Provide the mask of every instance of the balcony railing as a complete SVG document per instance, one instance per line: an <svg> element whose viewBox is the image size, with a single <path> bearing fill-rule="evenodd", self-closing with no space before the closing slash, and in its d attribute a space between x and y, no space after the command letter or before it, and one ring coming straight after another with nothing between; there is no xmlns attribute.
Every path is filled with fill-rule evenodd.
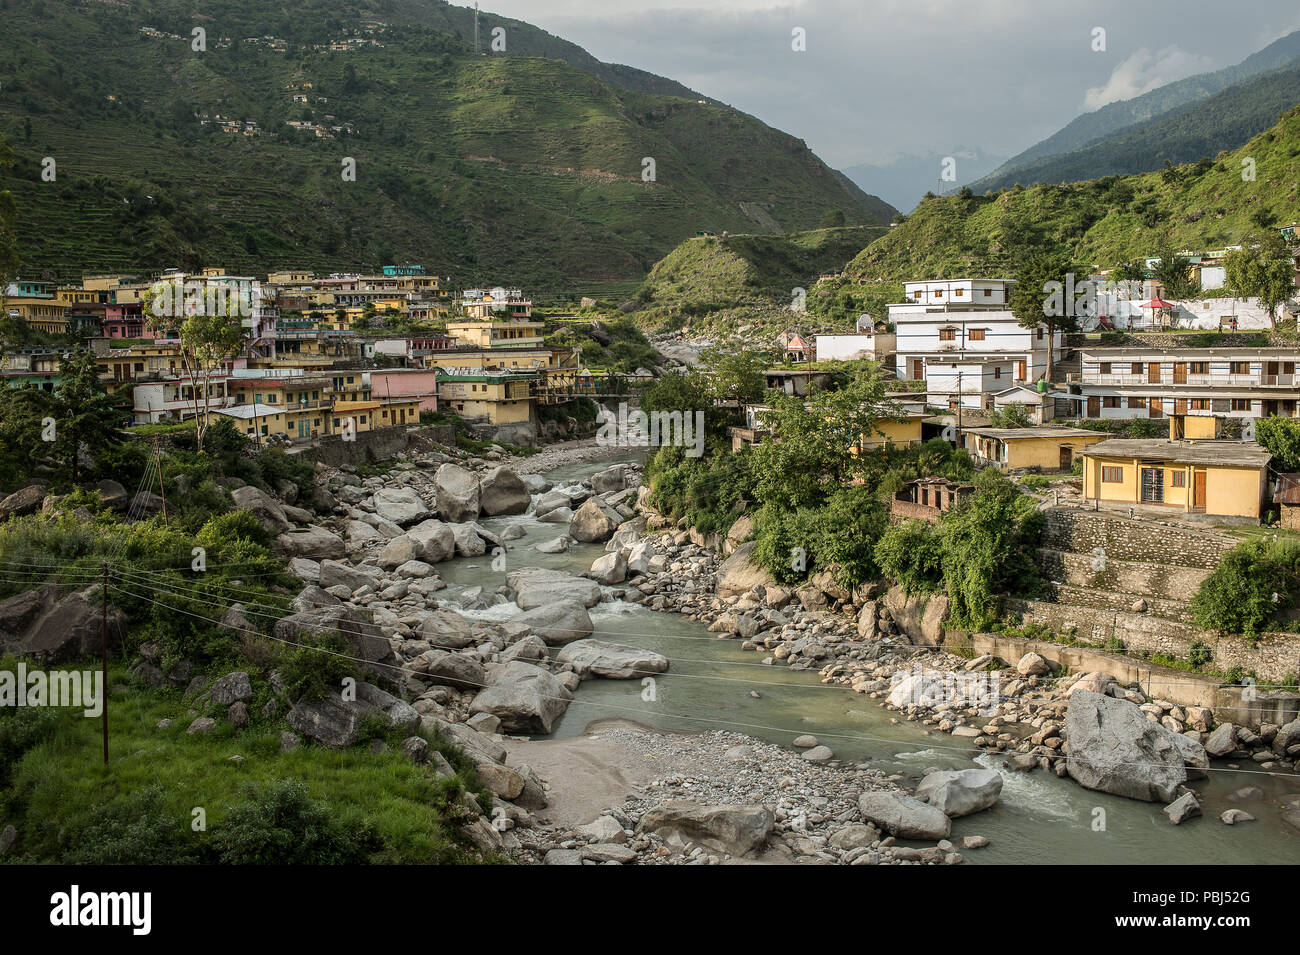
<svg viewBox="0 0 1300 955"><path fill-rule="evenodd" d="M1147 384L1212 387L1216 386L1295 387L1297 375L1230 374L1226 375L1200 374L1187 374L1184 380L1175 381L1175 375L1163 372L1157 380L1151 380L1147 373L1137 374L1094 374L1084 371L1081 379L1083 384L1114 385L1143 385Z"/></svg>

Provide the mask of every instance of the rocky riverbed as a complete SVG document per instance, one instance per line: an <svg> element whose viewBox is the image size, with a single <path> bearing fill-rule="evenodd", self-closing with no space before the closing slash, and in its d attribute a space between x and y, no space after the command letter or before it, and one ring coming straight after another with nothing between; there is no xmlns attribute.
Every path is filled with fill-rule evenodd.
<svg viewBox="0 0 1300 955"><path fill-rule="evenodd" d="M748 860L837 863L956 862L981 839L964 846L949 839L952 819L996 804L1003 776L989 768L927 773L910 796L900 788L901 778L837 756L831 743L798 739L794 750L730 733L664 734L627 726L600 730L595 743L530 739L551 733L585 680L639 680L672 670L672 655L600 638L592 608L621 602L680 615L756 654L763 665L816 673L824 683L862 694L907 720L963 741L972 756L994 755L1007 771L1046 771L1104 793L1168 803L1171 823L1201 812L1189 782L1205 775L1212 754L1277 772L1292 769L1300 749L1300 724L1248 729L1212 723L1208 710L1156 701L1101 674L1062 675L1034 653L1015 661L963 658L929 646L944 613L939 598L925 603L877 586L846 592L825 574L796 589L780 586L750 561L746 519L720 539L671 525L647 506L638 466L620 461L576 481L550 481L546 474L590 459L593 448L580 442L520 460L423 451L374 477L322 467L313 513L251 489L235 498L269 528L304 586L276 634L333 634L369 664L373 686L353 705L299 703L289 716L297 733L322 745L348 745L366 715L378 711L405 725L413 720L460 743L496 797L493 814L475 829L484 846L528 862L698 864ZM531 546L552 555L582 542L606 548L583 575L535 566L513 517L533 528L554 525L554 536ZM457 559L503 562L504 585L448 588L438 565ZM539 772L549 750L598 745L585 777L560 761ZM584 802L581 822L547 806L572 804L571 789L584 787L608 797L603 806ZM1223 810L1222 823L1248 822L1248 812ZM1300 827L1300 800L1282 818ZM650 762L657 775L624 771ZM899 838L927 845L897 846Z"/></svg>

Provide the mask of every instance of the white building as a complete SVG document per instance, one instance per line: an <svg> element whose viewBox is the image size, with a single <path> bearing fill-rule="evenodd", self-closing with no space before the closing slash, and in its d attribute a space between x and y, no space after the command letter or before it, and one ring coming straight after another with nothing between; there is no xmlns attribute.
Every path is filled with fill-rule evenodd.
<svg viewBox="0 0 1300 955"><path fill-rule="evenodd" d="M834 360L882 360L894 353L896 340L895 334L886 332L873 332L870 328L855 334L831 335L816 335L815 340L815 357L817 361Z"/></svg>
<svg viewBox="0 0 1300 955"><path fill-rule="evenodd" d="M1196 415L1249 418L1278 415L1296 418L1300 394L1297 366L1300 362L1300 348L1187 348L1170 351L1155 346L1145 347L1081 349L1079 381L1068 383L1071 400L1076 403L1079 417L1124 419L1137 417L1158 418L1170 415Z"/></svg>
<svg viewBox="0 0 1300 955"><path fill-rule="evenodd" d="M203 382L184 377L155 382L138 382L133 389L133 420L136 425L187 421L193 419L204 411ZM233 406L235 400L229 389L229 379L225 376L213 376L208 385L207 409L213 411Z"/></svg>
<svg viewBox="0 0 1300 955"><path fill-rule="evenodd" d="M963 407L983 408L986 395L1003 391L1018 384L1035 381L1047 375L1050 344L1058 355L1063 340L1060 331L1050 337L1045 325L1033 329L1022 327L1009 307L1010 279L961 279L905 283L905 302L889 305L889 317L896 329L896 373L900 380L925 380L929 394L947 395L950 405L960 400Z"/></svg>

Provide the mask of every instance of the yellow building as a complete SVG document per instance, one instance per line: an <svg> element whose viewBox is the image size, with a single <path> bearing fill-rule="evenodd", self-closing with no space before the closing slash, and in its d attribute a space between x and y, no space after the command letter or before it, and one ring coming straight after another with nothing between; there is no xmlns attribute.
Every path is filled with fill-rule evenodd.
<svg viewBox="0 0 1300 955"><path fill-rule="evenodd" d="M24 295L5 295L3 303L9 318L21 321L30 329L44 333L58 335L66 334L67 329L66 313L70 306L68 302L52 297Z"/></svg>
<svg viewBox="0 0 1300 955"><path fill-rule="evenodd" d="M313 278L313 272L305 270L290 270L277 271L269 273L267 280L268 284L280 286L285 285L304 285L310 283Z"/></svg>
<svg viewBox="0 0 1300 955"><path fill-rule="evenodd" d="M362 401L337 401L333 403L331 424L333 433L344 433L349 427L354 434L377 429L419 423L419 401L403 399L373 399Z"/></svg>
<svg viewBox="0 0 1300 955"><path fill-rule="evenodd" d="M506 319L502 320L470 320L448 321L446 333L464 347L487 349L523 346L537 346L543 343L544 322Z"/></svg>
<svg viewBox="0 0 1300 955"><path fill-rule="evenodd" d="M106 345L96 347L96 363L100 371L100 379L106 383L108 391L112 392L115 387L127 382L172 377L185 374L187 370L181 356L181 346L179 342L170 340L134 342L129 348L107 348L107 340L99 339Z"/></svg>
<svg viewBox="0 0 1300 955"><path fill-rule="evenodd" d="M286 409L262 404L245 404L227 408L213 409L211 413L232 419L238 428L250 438L264 438L272 435L289 436Z"/></svg>
<svg viewBox="0 0 1300 955"><path fill-rule="evenodd" d="M882 418L874 420L872 433L866 437L856 448L868 450L884 446L905 447L921 443L922 437L922 424L925 414L908 414L893 418Z"/></svg>
<svg viewBox="0 0 1300 955"><path fill-rule="evenodd" d="M506 374L480 370L474 372L440 375L438 381L438 393L439 405L468 419L483 420L492 425L519 424L531 421L532 400L530 396L533 383L540 379L537 374Z"/></svg>
<svg viewBox="0 0 1300 955"><path fill-rule="evenodd" d="M1195 514L1258 520L1266 489L1269 453L1254 443L1237 441L1140 439L1109 439L1084 450L1084 498L1102 504L1155 507Z"/></svg>
<svg viewBox="0 0 1300 955"><path fill-rule="evenodd" d="M1088 447L1109 440L1106 433L1084 429L1059 427L994 428L988 427L971 427L961 429L962 445L979 465L990 465L1004 471L1024 469L1037 469L1045 471L1071 470L1075 457Z"/></svg>

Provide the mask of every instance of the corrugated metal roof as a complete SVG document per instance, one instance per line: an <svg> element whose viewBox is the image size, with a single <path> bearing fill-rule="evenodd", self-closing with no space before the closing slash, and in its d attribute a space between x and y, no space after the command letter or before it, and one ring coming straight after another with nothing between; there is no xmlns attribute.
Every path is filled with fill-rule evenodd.
<svg viewBox="0 0 1300 955"><path fill-rule="evenodd" d="M1300 473L1278 474L1277 487L1272 503L1294 505L1300 505Z"/></svg>

